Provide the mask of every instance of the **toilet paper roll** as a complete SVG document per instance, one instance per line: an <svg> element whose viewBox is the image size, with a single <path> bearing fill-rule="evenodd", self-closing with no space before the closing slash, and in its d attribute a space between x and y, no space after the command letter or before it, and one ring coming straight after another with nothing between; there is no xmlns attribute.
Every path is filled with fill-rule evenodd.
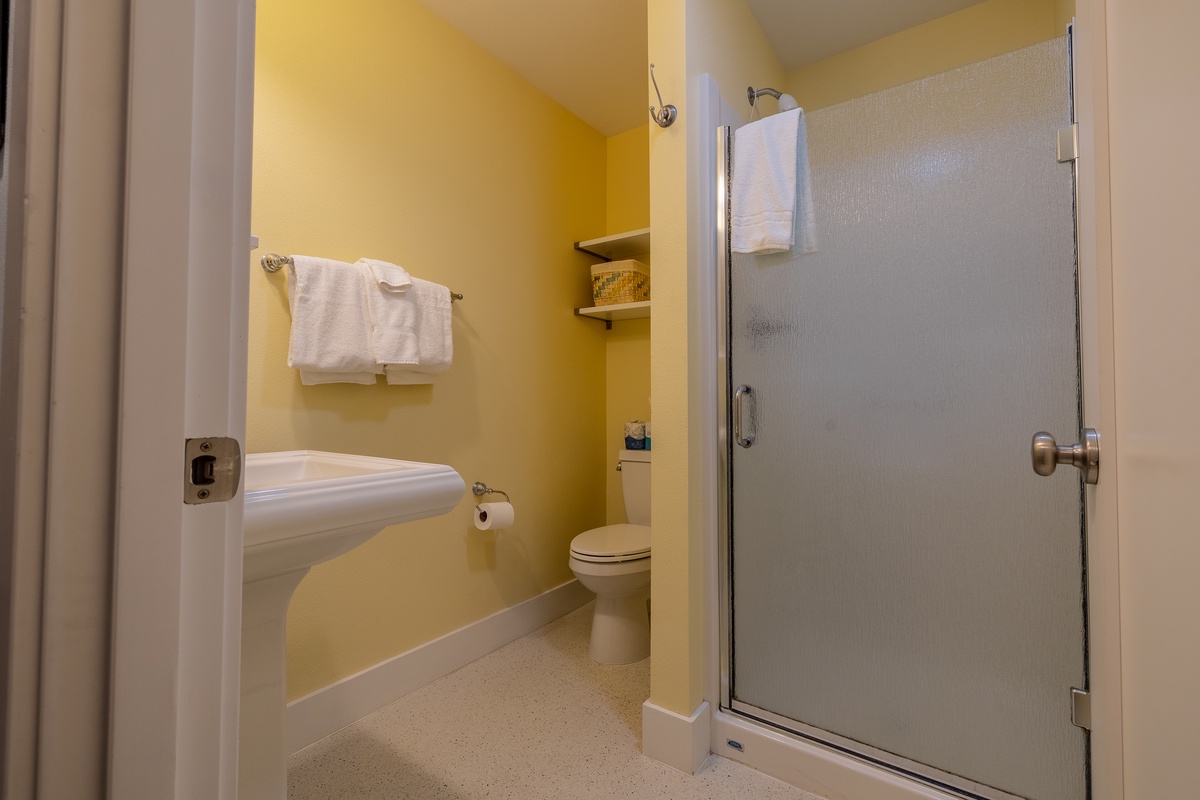
<svg viewBox="0 0 1200 800"><path fill-rule="evenodd" d="M475 509L475 527L480 530L501 530L510 527L513 523L515 514L513 507L509 502L479 503Z"/></svg>

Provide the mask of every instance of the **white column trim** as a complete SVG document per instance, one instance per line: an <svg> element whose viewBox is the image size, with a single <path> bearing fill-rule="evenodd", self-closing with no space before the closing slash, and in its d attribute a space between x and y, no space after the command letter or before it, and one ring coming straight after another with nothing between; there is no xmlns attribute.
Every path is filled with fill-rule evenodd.
<svg viewBox="0 0 1200 800"><path fill-rule="evenodd" d="M643 705L643 754L689 775L694 774L700 769L710 752L710 728L712 713L708 702L704 700L690 716L685 716L656 705L647 700Z"/></svg>

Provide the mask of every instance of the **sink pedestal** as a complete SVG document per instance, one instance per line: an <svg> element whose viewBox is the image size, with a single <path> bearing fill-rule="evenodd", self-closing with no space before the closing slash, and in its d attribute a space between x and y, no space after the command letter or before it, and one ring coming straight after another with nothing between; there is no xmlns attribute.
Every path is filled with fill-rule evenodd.
<svg viewBox="0 0 1200 800"><path fill-rule="evenodd" d="M244 529L239 767L238 796L244 800L287 800L285 713L286 709L286 613L293 592L311 567L347 552L390 525L445 514L456 506L466 488L460 476L449 466L312 451L279 452L246 456Z"/></svg>
<svg viewBox="0 0 1200 800"><path fill-rule="evenodd" d="M286 698L286 653L285 636L287 608L294 590L310 569L304 569L243 583L243 610L241 648L241 697L239 731L239 797L267 800L286 800L287 788L286 770L287 748L285 730Z"/></svg>

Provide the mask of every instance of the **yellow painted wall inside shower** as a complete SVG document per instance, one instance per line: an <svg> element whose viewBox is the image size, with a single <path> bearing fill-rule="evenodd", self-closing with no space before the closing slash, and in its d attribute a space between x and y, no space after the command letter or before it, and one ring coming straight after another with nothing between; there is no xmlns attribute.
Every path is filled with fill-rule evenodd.
<svg viewBox="0 0 1200 800"><path fill-rule="evenodd" d="M258 0L253 225L263 251L311 254L351 261L366 256L390 260L466 295L453 311L454 365L434 386L303 386L286 363L289 322L284 279L252 267L247 451L256 452L306 448L448 463L469 483L479 479L512 494L518 524L499 535L474 530L470 492L450 515L390 528L343 557L312 569L292 599L288 623L288 695L298 697L572 579L566 557L573 534L604 523L605 332L602 326L575 318L571 308L588 304L587 257L572 250L572 241L596 236L606 228L606 140L413 0Z"/></svg>
<svg viewBox="0 0 1200 800"><path fill-rule="evenodd" d="M606 338L606 421L605 425L607 524L627 522L622 496L621 473L616 472L618 449L622 446L625 420L650 419L650 319L641 319L614 323ZM649 124L609 138L607 142L607 234L615 234L648 227L650 223L649 196ZM649 254L637 258L649 264Z"/></svg>
<svg viewBox="0 0 1200 800"><path fill-rule="evenodd" d="M960 11L790 71L786 79L786 90L807 110L825 107L1063 35L1074 13L1074 0L986 0Z"/></svg>

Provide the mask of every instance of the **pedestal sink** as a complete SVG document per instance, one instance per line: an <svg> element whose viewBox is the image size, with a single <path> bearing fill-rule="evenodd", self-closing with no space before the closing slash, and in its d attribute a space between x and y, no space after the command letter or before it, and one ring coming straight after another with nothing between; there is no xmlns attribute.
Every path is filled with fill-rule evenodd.
<svg viewBox="0 0 1200 800"><path fill-rule="evenodd" d="M286 746L283 727L286 704L285 624L287 607L294 589L312 566L347 552L390 525L445 514L455 507L466 487L456 471L443 465L304 450L247 455L245 472L244 554L239 765L239 797L245 800L286 800Z"/></svg>

